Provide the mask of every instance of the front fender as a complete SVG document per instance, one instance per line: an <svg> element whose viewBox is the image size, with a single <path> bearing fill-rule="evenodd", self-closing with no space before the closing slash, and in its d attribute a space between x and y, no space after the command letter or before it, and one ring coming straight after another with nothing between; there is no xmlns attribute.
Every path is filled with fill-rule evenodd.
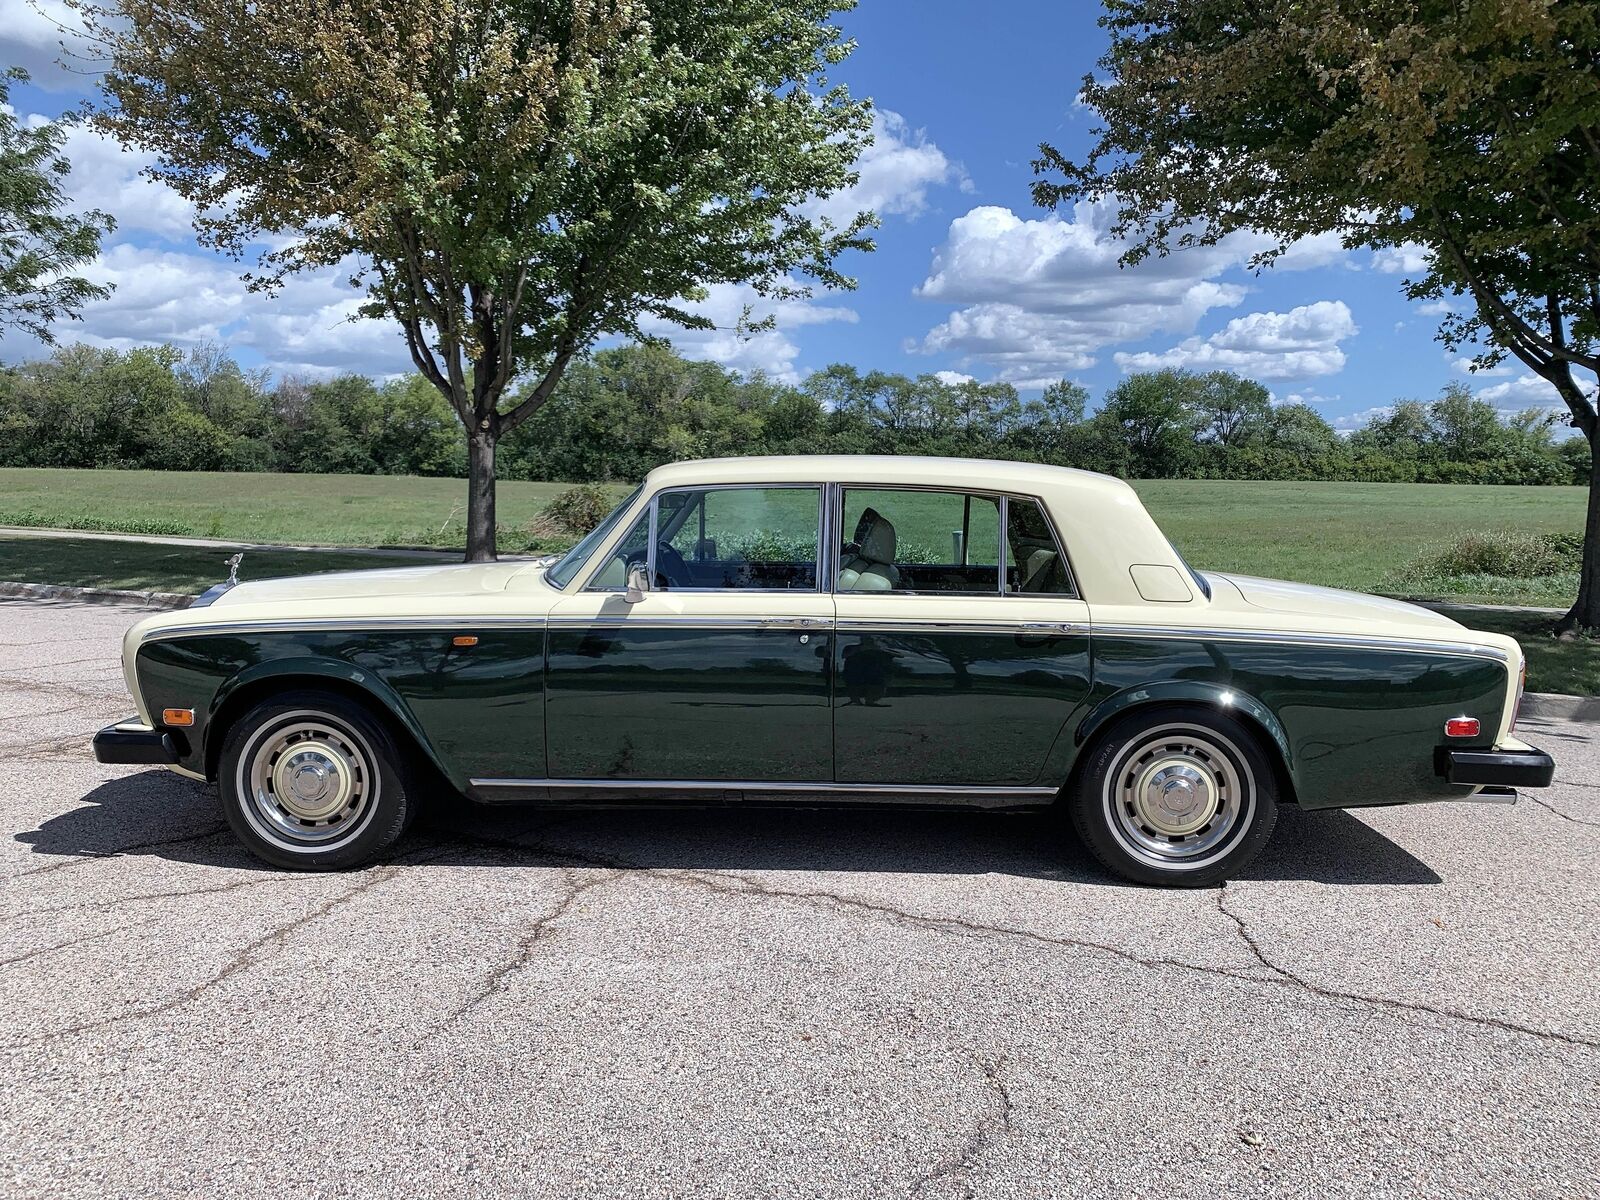
<svg viewBox="0 0 1600 1200"><path fill-rule="evenodd" d="M427 759L455 786L462 787L466 783L447 768L410 708L392 687L371 671L346 661L312 656L298 656L272 659L252 665L232 675L218 688L209 707L206 720L207 740L206 762L208 775L213 773L228 719L239 715L235 710L248 704L252 693L302 681L307 684L325 681L342 685L378 703L404 728Z"/></svg>

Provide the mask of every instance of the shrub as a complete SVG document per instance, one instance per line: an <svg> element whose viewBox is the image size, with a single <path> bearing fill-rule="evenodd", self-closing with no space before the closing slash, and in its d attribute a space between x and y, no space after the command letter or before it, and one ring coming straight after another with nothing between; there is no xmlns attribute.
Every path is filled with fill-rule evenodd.
<svg viewBox="0 0 1600 1200"><path fill-rule="evenodd" d="M527 531L530 538L545 539L562 536L580 536L589 532L607 516L615 505L608 489L599 484L587 483L570 488L556 496L531 522Z"/></svg>
<svg viewBox="0 0 1600 1200"><path fill-rule="evenodd" d="M1443 546L1431 548L1411 564L1431 574L1482 574L1529 578L1577 571L1581 564L1581 537L1565 534L1534 534L1512 530L1465 533Z"/></svg>

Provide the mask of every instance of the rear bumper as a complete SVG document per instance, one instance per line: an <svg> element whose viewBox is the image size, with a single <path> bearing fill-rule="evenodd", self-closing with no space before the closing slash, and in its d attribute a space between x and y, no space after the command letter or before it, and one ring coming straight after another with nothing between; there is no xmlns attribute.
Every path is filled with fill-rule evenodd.
<svg viewBox="0 0 1600 1200"><path fill-rule="evenodd" d="M1554 761L1550 755L1531 746L1519 745L1515 748L1467 749L1448 750L1445 756L1445 775L1448 783L1496 788L1541 788L1550 786L1554 772Z"/></svg>
<svg viewBox="0 0 1600 1200"><path fill-rule="evenodd" d="M93 738L92 743L96 760L102 763L121 764L150 764L173 765L179 761L179 752L172 735L130 719L101 729Z"/></svg>

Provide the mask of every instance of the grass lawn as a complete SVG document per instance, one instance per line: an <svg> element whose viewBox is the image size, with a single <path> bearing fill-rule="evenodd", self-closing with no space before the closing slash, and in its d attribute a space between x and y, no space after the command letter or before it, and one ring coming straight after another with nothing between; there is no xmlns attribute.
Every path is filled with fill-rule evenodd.
<svg viewBox="0 0 1600 1200"><path fill-rule="evenodd" d="M1464 531L1512 527L1540 533L1581 530L1585 489L1552 487L1216 481L1142 481L1135 484L1156 520L1195 567L1270 576L1366 591L1390 590L1389 577L1424 548ZM244 541L359 546L464 544L462 480L427 478L20 469L0 469L0 523L176 533ZM526 525L565 484L505 482L498 489L502 548L512 552L527 547ZM1559 606L1565 598L1499 581L1492 591L1457 594L1455 599Z"/></svg>
<svg viewBox="0 0 1600 1200"><path fill-rule="evenodd" d="M226 551L214 548L181 547L100 539L0 537L0 579L4 581L197 594L227 578ZM246 580L335 571L416 565L428 560L348 552L249 551L241 571ZM457 555L440 554L436 561L457 561Z"/></svg>
<svg viewBox="0 0 1600 1200"><path fill-rule="evenodd" d="M414 477L0 468L0 525L24 525L181 535L251 542L349 546L404 545L458 547L465 545L464 506L466 487L464 480ZM523 550L528 540L518 534L566 483L502 482L497 503L503 550ZM617 487L618 499L630 489Z"/></svg>

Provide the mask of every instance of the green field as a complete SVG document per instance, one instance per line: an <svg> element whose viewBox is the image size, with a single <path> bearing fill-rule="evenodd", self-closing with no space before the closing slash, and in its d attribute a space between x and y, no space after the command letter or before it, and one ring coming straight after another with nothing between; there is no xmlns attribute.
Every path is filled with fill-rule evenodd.
<svg viewBox="0 0 1600 1200"><path fill-rule="evenodd" d="M1419 552L1460 532L1510 527L1543 533L1581 530L1585 489L1437 485L1206 481L1146 481L1135 484L1151 512L1193 565L1371 591L1385 590L1386 580ZM172 533L267 543L360 546L425 545L458 548L464 541L461 507L465 486L461 480L390 477L0 469L0 523ZM513 551L528 547L527 524L565 484L504 482L499 491L502 549ZM1558 606L1565 600L1548 592L1498 584L1492 590L1462 594L1456 598Z"/></svg>

